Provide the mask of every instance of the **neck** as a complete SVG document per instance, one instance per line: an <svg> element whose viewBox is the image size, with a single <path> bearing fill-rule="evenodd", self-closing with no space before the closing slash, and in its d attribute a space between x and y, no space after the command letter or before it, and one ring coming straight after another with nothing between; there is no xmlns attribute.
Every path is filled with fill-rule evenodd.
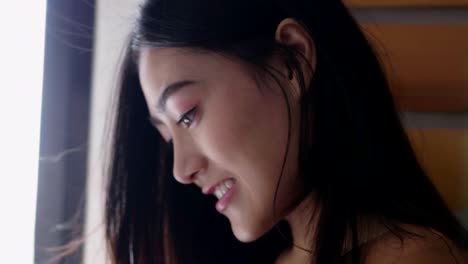
<svg viewBox="0 0 468 264"><path fill-rule="evenodd" d="M290 227L293 240L293 244L283 255L283 259L295 260L295 263L299 263L299 260L306 260L311 258L314 254L315 246L313 238L315 237L317 228L317 221L320 216L320 209L314 201L312 194L303 200L300 204L285 217ZM369 216L358 216L357 222L358 236L358 247L380 236L389 231L386 227L378 222L375 217ZM348 229L342 251L342 256L352 250L352 241L351 230Z"/></svg>
<svg viewBox="0 0 468 264"><path fill-rule="evenodd" d="M316 213L316 217L320 213L316 205L312 196L308 196L292 211L287 215L285 219L288 223L290 227L293 240L293 245L292 249L299 249L299 250L311 253L313 252L313 246L312 239L315 235L317 217L312 218L313 214Z"/></svg>

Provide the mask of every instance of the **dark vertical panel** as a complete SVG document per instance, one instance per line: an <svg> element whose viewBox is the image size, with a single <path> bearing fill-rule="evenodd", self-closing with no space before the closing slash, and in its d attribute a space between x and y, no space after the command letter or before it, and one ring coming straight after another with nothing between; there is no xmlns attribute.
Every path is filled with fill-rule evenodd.
<svg viewBox="0 0 468 264"><path fill-rule="evenodd" d="M69 241L72 228L71 221L77 212L84 213L84 202L88 132L88 119L90 102L91 72L94 11L94 0L48 0L47 17L42 115L41 126L41 138L36 223L36 240L35 263L46 263L52 255L44 249L63 245ZM64 259L60 263L78 263L82 251L78 251L76 257Z"/></svg>

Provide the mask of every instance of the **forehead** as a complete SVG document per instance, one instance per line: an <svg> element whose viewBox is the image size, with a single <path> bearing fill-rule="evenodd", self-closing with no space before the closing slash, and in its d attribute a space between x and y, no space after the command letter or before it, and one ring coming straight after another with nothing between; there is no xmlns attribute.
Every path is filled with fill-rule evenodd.
<svg viewBox="0 0 468 264"><path fill-rule="evenodd" d="M222 60L222 58L213 54L196 52L185 49L173 48L144 48L139 52L138 70L141 84L145 93L151 91L155 92L168 85L183 80L191 80L200 81L207 78L211 79L216 78L222 75L223 69L226 69L226 60Z"/></svg>
<svg viewBox="0 0 468 264"><path fill-rule="evenodd" d="M197 51L188 49L174 48L143 48L139 53L138 69L140 81L143 89L146 96L157 98L162 89L173 83L183 80L190 80L204 84L226 82L241 78L248 70L243 63L234 58L228 58L225 56L214 53Z"/></svg>
<svg viewBox="0 0 468 264"><path fill-rule="evenodd" d="M183 54L176 49L166 48L158 49L147 48L140 50L138 64L138 71L143 88L151 88L156 89L172 81L177 78L183 77L181 75L193 74L195 69L192 65L196 62L197 58L191 58L195 57L188 53Z"/></svg>

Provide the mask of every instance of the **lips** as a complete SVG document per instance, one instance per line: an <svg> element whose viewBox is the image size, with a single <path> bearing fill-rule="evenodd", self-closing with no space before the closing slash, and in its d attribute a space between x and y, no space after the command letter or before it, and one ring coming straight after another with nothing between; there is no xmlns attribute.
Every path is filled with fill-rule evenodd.
<svg viewBox="0 0 468 264"><path fill-rule="evenodd" d="M223 213L229 205L234 197L236 193L238 185L234 182L233 182L230 188L225 191L224 193L220 193L220 198L218 198L218 200L215 206L216 210L221 213Z"/></svg>
<svg viewBox="0 0 468 264"><path fill-rule="evenodd" d="M218 212L222 213L228 206L233 197L236 192L237 187L236 180L233 178L228 178L220 181L213 185L208 188L202 190L203 193L207 195L212 194L216 196L218 200L215 206Z"/></svg>
<svg viewBox="0 0 468 264"><path fill-rule="evenodd" d="M217 185L214 190L214 193L217 198L220 199L231 189L234 184L234 179L229 179L225 181L224 181L220 184Z"/></svg>

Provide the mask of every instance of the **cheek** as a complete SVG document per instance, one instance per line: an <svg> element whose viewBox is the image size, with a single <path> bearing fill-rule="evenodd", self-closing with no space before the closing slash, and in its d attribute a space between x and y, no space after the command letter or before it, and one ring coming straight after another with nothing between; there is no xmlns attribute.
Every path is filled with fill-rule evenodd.
<svg viewBox="0 0 468 264"><path fill-rule="evenodd" d="M222 169L230 172L244 182L249 193L262 201L271 200L277 180L280 174L287 138L287 117L285 107L280 100L261 95L257 99L253 96L237 100L237 96L231 96L229 100L217 100L225 103L217 105L216 110L211 112L204 121L202 136L205 144L201 143L209 159Z"/></svg>
<svg viewBox="0 0 468 264"><path fill-rule="evenodd" d="M203 139L207 144L202 144L205 146L208 154L212 155L214 160L224 161L222 163L240 163L239 156L244 155L252 149L252 145L256 140L259 128L258 123L258 115L250 105L246 102L241 100L237 100L236 95L229 98L221 98L212 103L209 112L205 114L206 118L204 118L202 128Z"/></svg>
<svg viewBox="0 0 468 264"><path fill-rule="evenodd" d="M225 93L210 102L210 108L206 114L200 129L200 138L203 142L199 143L211 160L216 161L225 169L245 175L245 173L254 174L260 180L267 176L269 182L274 182L279 175L286 145L288 124L287 119L287 113L282 98L272 95L258 94L257 88L253 87L248 91L239 91L235 93ZM231 87L231 91L236 89Z"/></svg>
<svg viewBox="0 0 468 264"><path fill-rule="evenodd" d="M239 147L244 144L245 139L242 133L244 125L238 122L237 117L240 113L236 113L233 115L229 108L222 108L219 110L213 111L205 115L198 135L200 147L203 148L204 152L210 160L221 163L220 165L227 166L236 161L236 156L239 151Z"/></svg>
<svg viewBox="0 0 468 264"><path fill-rule="evenodd" d="M282 180L277 202L278 215L275 217L271 206L273 201L277 180L280 174L287 140L288 124L286 108L282 101L264 98L257 100L235 100L235 95L229 100L221 100L224 104L215 105L217 110L205 115L200 132L200 145L207 156L218 168L231 174L239 181L240 185L237 203L238 207L228 213L232 228L237 238L242 241L248 242L256 239L265 233L279 221L284 211L289 205L291 190L291 171L286 167Z"/></svg>

